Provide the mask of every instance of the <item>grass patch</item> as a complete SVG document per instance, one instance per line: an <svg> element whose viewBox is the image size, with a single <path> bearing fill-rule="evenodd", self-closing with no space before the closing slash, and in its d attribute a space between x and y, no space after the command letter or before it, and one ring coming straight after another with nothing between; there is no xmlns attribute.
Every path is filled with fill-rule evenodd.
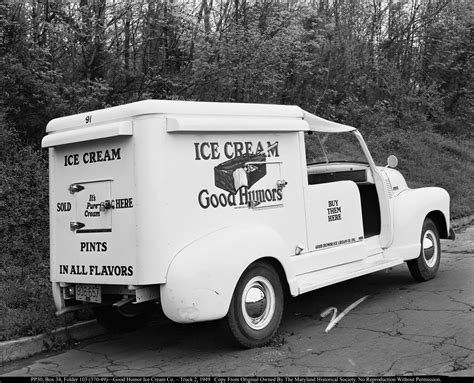
<svg viewBox="0 0 474 383"><path fill-rule="evenodd" d="M416 188L428 186L438 186L447 190L451 198L451 220L474 214L474 195L472 191L474 187L474 143L470 140L455 139L432 132L408 132L404 131L398 132L390 131L378 135L372 134L365 138L377 164L381 165L386 163L386 159L389 154L395 154L399 160L398 170L404 175L409 187Z"/></svg>

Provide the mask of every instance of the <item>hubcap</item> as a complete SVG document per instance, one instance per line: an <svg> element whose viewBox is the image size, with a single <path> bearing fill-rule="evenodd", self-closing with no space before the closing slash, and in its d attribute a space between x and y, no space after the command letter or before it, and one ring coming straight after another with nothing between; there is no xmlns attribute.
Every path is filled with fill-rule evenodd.
<svg viewBox="0 0 474 383"><path fill-rule="evenodd" d="M435 234L432 230L427 230L424 235L422 243L422 247L423 257L428 267L432 268L436 264L438 257L438 247Z"/></svg>
<svg viewBox="0 0 474 383"><path fill-rule="evenodd" d="M261 276L258 276L251 279L246 285L242 295L242 311L245 322L251 328L255 330L260 330L266 327L272 319L275 311L275 292L270 282L265 278Z"/></svg>

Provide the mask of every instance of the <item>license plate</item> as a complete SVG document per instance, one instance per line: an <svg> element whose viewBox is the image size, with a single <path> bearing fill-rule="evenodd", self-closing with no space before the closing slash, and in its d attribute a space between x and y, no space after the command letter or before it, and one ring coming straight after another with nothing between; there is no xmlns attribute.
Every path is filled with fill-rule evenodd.
<svg viewBox="0 0 474 383"><path fill-rule="evenodd" d="M101 285L83 284L76 284L76 300L95 303L102 303L101 296Z"/></svg>

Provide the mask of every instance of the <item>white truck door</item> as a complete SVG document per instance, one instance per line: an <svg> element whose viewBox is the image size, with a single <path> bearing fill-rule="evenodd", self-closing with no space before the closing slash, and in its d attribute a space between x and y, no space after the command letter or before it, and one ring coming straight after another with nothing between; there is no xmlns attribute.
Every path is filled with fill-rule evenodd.
<svg viewBox="0 0 474 383"><path fill-rule="evenodd" d="M95 182L83 182L71 184L69 190L74 196L76 211L76 221L71 223L71 225L76 225L76 233L89 233L112 232L112 215L113 201L111 201L111 180L104 180Z"/></svg>
<svg viewBox="0 0 474 383"><path fill-rule="evenodd" d="M308 247L306 253L301 255L295 263L297 274L305 273L360 260L366 257L367 253L363 244L364 239L361 204L357 185L351 181L340 181L321 184L309 185L305 188L305 194Z"/></svg>

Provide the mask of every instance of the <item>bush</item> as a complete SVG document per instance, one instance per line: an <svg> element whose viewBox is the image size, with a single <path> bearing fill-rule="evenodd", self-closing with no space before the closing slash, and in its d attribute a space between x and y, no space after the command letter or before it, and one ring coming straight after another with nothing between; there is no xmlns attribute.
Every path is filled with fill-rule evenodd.
<svg viewBox="0 0 474 383"><path fill-rule="evenodd" d="M51 285L49 279L49 248L48 175L47 162L41 152L33 149L29 146L22 146L13 130L7 128L0 118L0 145L3 149L0 153L0 246L1 250L0 271L0 341L45 332L76 320L81 313L58 318L54 314L55 310L51 292Z"/></svg>

